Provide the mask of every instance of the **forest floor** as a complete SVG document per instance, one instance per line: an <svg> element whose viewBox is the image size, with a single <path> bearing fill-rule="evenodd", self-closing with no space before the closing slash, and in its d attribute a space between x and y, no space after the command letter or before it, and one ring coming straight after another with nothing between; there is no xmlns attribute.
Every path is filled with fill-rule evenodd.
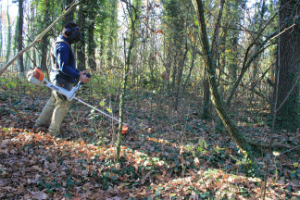
<svg viewBox="0 0 300 200"><path fill-rule="evenodd" d="M119 163L115 163L115 148L111 146L113 135L117 133L116 124L112 126L108 119L104 118L85 106L74 102L72 107L62 127L61 132L69 137L63 139L50 136L46 128L33 131L32 127L49 96L48 89L2 82L0 93L0 199L109 199L113 200L128 199L262 199L264 195L265 160L271 158L271 162L267 176L265 199L300 199L300 160L298 151L293 151L281 154L288 149L273 150L275 157L267 154L267 150L262 149L254 150L255 158L253 167L243 166L243 158L234 142L227 133L216 133L216 123L201 120L199 116L193 112L180 123L175 120L187 115L178 112L174 112L171 119L163 114L153 120L154 116L143 104L150 105L147 96L142 97L139 113L135 112L136 105L134 98L128 98L126 104L125 121L140 128L129 132L123 137ZM270 131L266 126L243 123L240 128L248 139L264 143L268 142L268 135ZM292 133L282 132L274 135L275 142L287 144L300 145L300 133ZM99 107L105 107L100 99L87 98L88 102Z"/></svg>

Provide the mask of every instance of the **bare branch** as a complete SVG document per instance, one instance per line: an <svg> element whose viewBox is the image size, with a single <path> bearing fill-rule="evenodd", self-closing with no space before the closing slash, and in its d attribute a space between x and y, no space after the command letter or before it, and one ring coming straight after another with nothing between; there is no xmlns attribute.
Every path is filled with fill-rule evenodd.
<svg viewBox="0 0 300 200"><path fill-rule="evenodd" d="M24 48L19 52L7 63L5 65L0 71L0 77L8 67L24 53L30 49L34 46L39 42L41 41L43 36L54 27L54 25L60 21L72 10L79 4L82 2L80 1L77 2L74 2L74 3L70 5L69 9L67 10L60 16L51 24L41 33L37 36L33 42L26 47Z"/></svg>

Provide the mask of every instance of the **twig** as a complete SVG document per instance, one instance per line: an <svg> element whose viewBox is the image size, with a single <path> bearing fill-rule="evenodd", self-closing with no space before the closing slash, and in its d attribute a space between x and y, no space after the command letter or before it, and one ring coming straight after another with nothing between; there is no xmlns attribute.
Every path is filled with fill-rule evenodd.
<svg viewBox="0 0 300 200"><path fill-rule="evenodd" d="M266 147L270 147L270 145L265 143L258 142L252 141L247 141L248 143L254 146L264 147L268 148ZM289 145L281 144L272 144L271 148L282 148L291 149L292 147L292 149L294 148Z"/></svg>
<svg viewBox="0 0 300 200"><path fill-rule="evenodd" d="M293 147L293 148L286 151L282 153L280 153L280 156L293 150L299 147L300 147L300 145L299 145L295 147Z"/></svg>

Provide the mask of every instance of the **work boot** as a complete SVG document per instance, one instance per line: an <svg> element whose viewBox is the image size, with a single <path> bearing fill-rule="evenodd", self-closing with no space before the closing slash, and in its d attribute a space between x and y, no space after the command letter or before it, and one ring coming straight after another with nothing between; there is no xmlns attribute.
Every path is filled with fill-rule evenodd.
<svg viewBox="0 0 300 200"><path fill-rule="evenodd" d="M54 131L50 129L52 128L49 128L49 135L54 136L52 137L56 137L60 135L60 132Z"/></svg>
<svg viewBox="0 0 300 200"><path fill-rule="evenodd" d="M34 125L32 129L33 131L33 132L37 133L42 131L45 132L47 131L47 127L45 126L38 126Z"/></svg>
<svg viewBox="0 0 300 200"><path fill-rule="evenodd" d="M62 139L64 139L68 138L68 135L60 134L54 137Z"/></svg>

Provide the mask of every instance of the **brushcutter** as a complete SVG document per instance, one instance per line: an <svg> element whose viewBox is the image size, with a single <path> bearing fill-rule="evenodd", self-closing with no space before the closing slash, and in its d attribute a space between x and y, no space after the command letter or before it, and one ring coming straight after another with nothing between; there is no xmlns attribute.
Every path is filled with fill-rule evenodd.
<svg viewBox="0 0 300 200"><path fill-rule="evenodd" d="M29 82L39 86L45 86L63 95L64 95L66 100L71 101L74 99L83 104L101 113L107 117L108 117L118 122L120 121L118 119L91 105L76 97L75 98L77 90L78 91L82 84L80 81L77 85L78 86L73 87L70 91L58 86L54 85L45 79L44 75L41 69L37 67L36 68L28 72L27 77ZM125 124L127 123L122 123L122 133L124 134L127 132L129 125ZM85 75L90 78L92 76L88 73Z"/></svg>

